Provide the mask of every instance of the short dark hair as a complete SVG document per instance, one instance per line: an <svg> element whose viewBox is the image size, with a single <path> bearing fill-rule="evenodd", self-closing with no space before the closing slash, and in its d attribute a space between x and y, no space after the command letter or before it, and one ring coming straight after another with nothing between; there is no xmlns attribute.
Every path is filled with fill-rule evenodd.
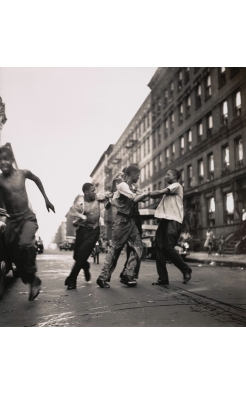
<svg viewBox="0 0 246 395"><path fill-rule="evenodd" d="M13 152L12 151L9 147L5 146L1 146L3 147L0 147L0 154L1 154L5 152L10 158L14 160Z"/></svg>
<svg viewBox="0 0 246 395"><path fill-rule="evenodd" d="M86 183L82 186L82 190L85 194L85 192L89 191L90 188L95 186L93 185L95 184L90 183Z"/></svg>
<svg viewBox="0 0 246 395"><path fill-rule="evenodd" d="M180 172L176 169L172 169L168 170L171 171L173 175L174 175L177 180L178 180L182 177L181 176Z"/></svg>
<svg viewBox="0 0 246 395"><path fill-rule="evenodd" d="M125 174L129 176L130 175L132 174L130 173L139 172L140 172L140 169L135 165L129 165L131 166L127 167Z"/></svg>

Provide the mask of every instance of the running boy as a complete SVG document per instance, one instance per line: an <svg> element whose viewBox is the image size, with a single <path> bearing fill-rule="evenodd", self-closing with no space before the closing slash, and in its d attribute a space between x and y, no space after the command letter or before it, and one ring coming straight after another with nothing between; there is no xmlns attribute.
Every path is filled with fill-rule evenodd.
<svg viewBox="0 0 246 395"><path fill-rule="evenodd" d="M183 260L180 254L175 249L181 232L181 228L183 220L183 189L181 185L178 181L180 178L180 173L177 169L172 169L167 172L165 179L168 185L166 189L149 192L148 196L154 199L163 196L162 199L155 212L155 217L161 219L156 233L155 246L156 244L156 265L159 278L151 285L169 285L169 280L166 265L168 257L172 262L183 274L183 283L187 283L190 279L192 270Z"/></svg>
<svg viewBox="0 0 246 395"><path fill-rule="evenodd" d="M36 217L28 206L28 201L25 183L26 178L34 181L45 199L45 202L48 212L50 208L55 213L54 207L50 202L47 197L40 179L28 170L15 169L13 165L14 160L12 150L3 145L0 149L0 169L2 172L0 175L0 194L5 206L7 212L10 218L7 218L6 223L5 237L6 245L12 259L20 273L21 278L24 284L30 284L29 300L32 301L37 297L40 291L41 281L35 274L37 272L36 261L35 234L38 228Z"/></svg>

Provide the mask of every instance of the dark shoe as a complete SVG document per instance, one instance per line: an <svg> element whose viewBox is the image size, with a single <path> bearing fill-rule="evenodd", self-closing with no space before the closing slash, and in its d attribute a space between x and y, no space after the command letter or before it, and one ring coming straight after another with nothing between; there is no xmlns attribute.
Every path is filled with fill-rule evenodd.
<svg viewBox="0 0 246 395"><path fill-rule="evenodd" d="M120 281L122 283L125 285L130 286L128 287L133 287L137 285L137 281L136 280L125 275L122 275Z"/></svg>
<svg viewBox="0 0 246 395"><path fill-rule="evenodd" d="M71 290L76 289L76 282L71 283L73 282L69 283L67 286L67 290Z"/></svg>
<svg viewBox="0 0 246 395"><path fill-rule="evenodd" d="M169 285L169 281L163 281L158 279L158 280L152 283L152 285Z"/></svg>
<svg viewBox="0 0 246 395"><path fill-rule="evenodd" d="M37 277L35 277L34 281L30 284L30 288L31 286L29 297L29 301L33 301L38 295L40 293L41 287L41 280Z"/></svg>
<svg viewBox="0 0 246 395"><path fill-rule="evenodd" d="M85 268L84 271L85 279L88 283L89 280L90 282L91 276L89 269L90 268Z"/></svg>
<svg viewBox="0 0 246 395"><path fill-rule="evenodd" d="M105 281L98 278L97 281L97 285L98 283L99 287L104 288L110 288L110 285L106 282Z"/></svg>
<svg viewBox="0 0 246 395"><path fill-rule="evenodd" d="M186 284L191 278L192 269L190 269L189 272L183 274L183 281L184 279L183 283Z"/></svg>
<svg viewBox="0 0 246 395"><path fill-rule="evenodd" d="M65 281L65 287L66 285L68 290L76 289L76 281L71 280L70 277L67 277Z"/></svg>

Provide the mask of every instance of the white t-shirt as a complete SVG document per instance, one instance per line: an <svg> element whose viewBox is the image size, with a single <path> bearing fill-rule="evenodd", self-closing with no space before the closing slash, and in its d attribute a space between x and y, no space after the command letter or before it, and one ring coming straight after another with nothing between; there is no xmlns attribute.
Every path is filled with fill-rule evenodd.
<svg viewBox="0 0 246 395"><path fill-rule="evenodd" d="M183 187L178 182L170 184L167 188L170 190L170 193L163 196L155 212L155 217L163 219L174 220L180 223L184 222L183 221Z"/></svg>

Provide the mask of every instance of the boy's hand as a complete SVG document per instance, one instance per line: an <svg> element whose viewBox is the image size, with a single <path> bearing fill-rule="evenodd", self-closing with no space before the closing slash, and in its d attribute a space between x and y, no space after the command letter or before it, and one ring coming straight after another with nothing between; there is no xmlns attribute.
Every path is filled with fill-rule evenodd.
<svg viewBox="0 0 246 395"><path fill-rule="evenodd" d="M46 201L46 206L49 213L49 209L51 209L55 214L55 208L54 207L48 199Z"/></svg>

